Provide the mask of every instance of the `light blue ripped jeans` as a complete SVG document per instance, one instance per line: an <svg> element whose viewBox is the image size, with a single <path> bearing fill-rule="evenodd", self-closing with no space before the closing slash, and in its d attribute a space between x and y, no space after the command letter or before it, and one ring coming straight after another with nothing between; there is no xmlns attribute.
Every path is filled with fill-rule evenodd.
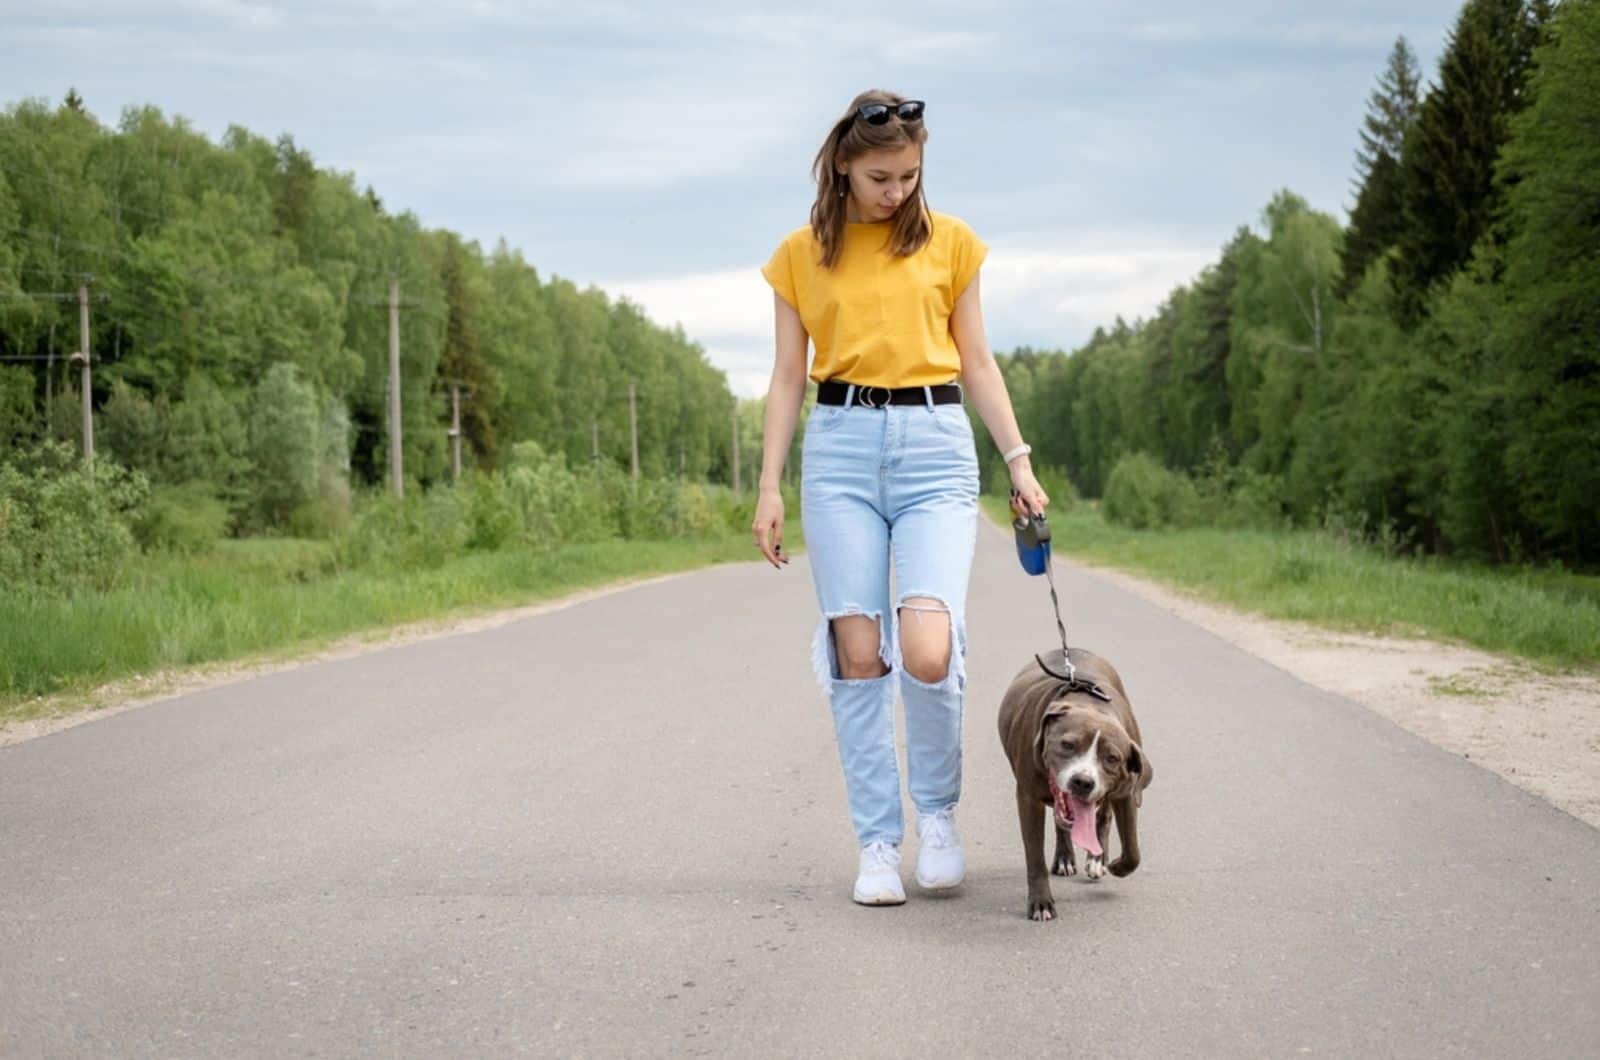
<svg viewBox="0 0 1600 1060"><path fill-rule="evenodd" d="M966 649L965 601L975 547L979 472L973 431L963 403L933 404L881 407L817 405L811 413L802 440L801 516L808 558L821 613L811 649L816 679L830 703L854 828L862 846L880 839L899 844L904 831L895 741L893 704L897 685L905 705L907 786L915 808L926 814L954 805L960 797ZM902 602L916 596L939 600L950 613L951 661L943 680L932 685L904 669L899 627L923 616ZM881 678L842 678L830 619L855 613L878 619L881 659L889 669ZM896 587L896 607L889 608L891 554Z"/></svg>

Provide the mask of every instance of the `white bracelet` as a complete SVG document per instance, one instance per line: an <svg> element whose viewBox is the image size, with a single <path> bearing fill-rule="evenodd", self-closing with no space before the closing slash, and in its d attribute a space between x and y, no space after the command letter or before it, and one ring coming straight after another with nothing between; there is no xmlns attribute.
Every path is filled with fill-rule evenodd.
<svg viewBox="0 0 1600 1060"><path fill-rule="evenodd" d="M1003 454L1003 459L1008 464L1016 457L1024 454L1031 453L1031 446L1026 443L1023 443Z"/></svg>

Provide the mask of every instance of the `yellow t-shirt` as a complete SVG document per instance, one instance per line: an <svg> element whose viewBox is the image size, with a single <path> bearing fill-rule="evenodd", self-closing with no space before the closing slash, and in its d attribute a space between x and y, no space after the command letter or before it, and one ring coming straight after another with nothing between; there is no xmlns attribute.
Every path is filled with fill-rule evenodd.
<svg viewBox="0 0 1600 1060"><path fill-rule="evenodd" d="M832 271L820 267L821 246L808 224L789 232L761 272L777 293L796 309L816 351L808 376L817 383L833 377L862 385L897 387L946 383L960 377L960 356L948 324L953 307L983 263L988 247L961 218L931 210L931 236L921 249L907 257L897 257L884 246L890 234L891 222L847 223L841 252Z"/></svg>

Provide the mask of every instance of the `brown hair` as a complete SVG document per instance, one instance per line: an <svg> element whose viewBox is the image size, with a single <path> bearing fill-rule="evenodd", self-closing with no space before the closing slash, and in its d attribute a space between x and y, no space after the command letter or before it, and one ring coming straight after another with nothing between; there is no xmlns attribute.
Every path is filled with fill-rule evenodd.
<svg viewBox="0 0 1600 1060"><path fill-rule="evenodd" d="M868 103L900 104L906 97L889 91L873 89L858 94L832 128L814 160L813 171L819 190L810 212L810 226L822 248L821 266L831 269L842 247L846 222L845 196L848 192L848 176L837 172L835 162L850 162L871 151L899 149L909 144L923 145L929 137L922 118L907 124L893 114L885 124L873 125L856 118L857 108ZM900 205L891 221L889 245L895 255L904 256L914 253L926 243L931 233L931 221L924 193L924 173L919 170L914 194Z"/></svg>

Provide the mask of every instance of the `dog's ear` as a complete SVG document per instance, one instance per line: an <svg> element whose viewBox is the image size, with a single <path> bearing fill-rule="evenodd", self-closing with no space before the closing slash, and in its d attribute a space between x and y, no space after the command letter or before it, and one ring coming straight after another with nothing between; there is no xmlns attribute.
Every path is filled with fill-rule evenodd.
<svg viewBox="0 0 1600 1060"><path fill-rule="evenodd" d="M1153 769L1148 757L1137 742L1130 741L1129 752L1126 761L1126 766L1129 773L1137 776L1135 791L1135 805L1142 805L1142 791L1149 786L1153 778Z"/></svg>
<svg viewBox="0 0 1600 1060"><path fill-rule="evenodd" d="M1050 706L1042 714L1035 740L1035 755L1040 768L1044 770L1044 760L1043 751L1046 734L1053 723L1067 713L1071 706L1071 702L1062 702Z"/></svg>

